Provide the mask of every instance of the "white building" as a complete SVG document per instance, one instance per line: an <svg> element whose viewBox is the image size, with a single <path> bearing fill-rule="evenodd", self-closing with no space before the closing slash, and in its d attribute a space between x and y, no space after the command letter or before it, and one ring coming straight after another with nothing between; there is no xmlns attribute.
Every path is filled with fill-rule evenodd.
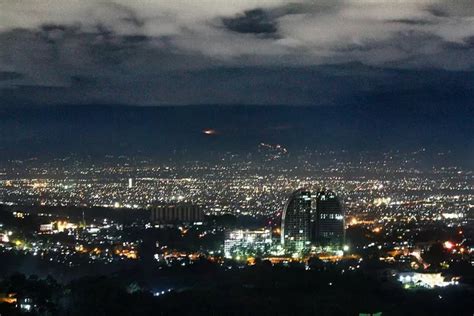
<svg viewBox="0 0 474 316"><path fill-rule="evenodd" d="M244 230L241 229L237 230L232 230L227 232L224 244L224 253L226 258L230 258L244 256L252 256L260 254L264 254L268 252L272 244L272 237L271 230L267 229L255 230Z"/></svg>

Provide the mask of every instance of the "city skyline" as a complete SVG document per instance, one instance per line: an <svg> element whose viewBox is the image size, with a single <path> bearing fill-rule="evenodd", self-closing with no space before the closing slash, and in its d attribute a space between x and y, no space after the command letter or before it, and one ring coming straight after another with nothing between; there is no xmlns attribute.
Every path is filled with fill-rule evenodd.
<svg viewBox="0 0 474 316"><path fill-rule="evenodd" d="M474 315L474 0L98 0L0 0L0 316L167 315Z"/></svg>

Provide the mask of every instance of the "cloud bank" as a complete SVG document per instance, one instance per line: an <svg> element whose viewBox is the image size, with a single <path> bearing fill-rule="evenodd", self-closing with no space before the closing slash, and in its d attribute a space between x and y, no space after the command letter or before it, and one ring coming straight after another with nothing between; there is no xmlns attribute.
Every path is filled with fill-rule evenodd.
<svg viewBox="0 0 474 316"><path fill-rule="evenodd" d="M0 0L0 100L4 103L20 101L42 103L135 103L139 104L238 103L312 103L319 96L323 99L333 95L319 95L318 87L307 87L312 93L300 88L294 95L288 89L303 84L298 77L318 81L322 78L314 66L360 64L368 67L419 70L434 69L453 71L471 72L474 66L474 5L471 0L343 0L321 1L239 0L226 1L208 0L145 1L47 0ZM301 77L301 68L309 70ZM307 72L318 74L308 77Z"/></svg>

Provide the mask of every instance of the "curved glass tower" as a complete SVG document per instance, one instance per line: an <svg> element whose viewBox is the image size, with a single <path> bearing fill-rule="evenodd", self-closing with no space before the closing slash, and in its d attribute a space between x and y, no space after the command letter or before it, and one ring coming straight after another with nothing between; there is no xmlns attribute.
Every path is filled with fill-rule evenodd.
<svg viewBox="0 0 474 316"><path fill-rule="evenodd" d="M309 191L304 189L300 189L291 194L287 202L283 212L281 226L281 241L282 245L286 250L299 252L305 248L310 242L311 233L310 229L311 203L311 195Z"/></svg>
<svg viewBox="0 0 474 316"><path fill-rule="evenodd" d="M316 240L322 245L327 245L342 246L344 242L344 212L341 204L338 198L334 192L327 190L318 191L316 198Z"/></svg>

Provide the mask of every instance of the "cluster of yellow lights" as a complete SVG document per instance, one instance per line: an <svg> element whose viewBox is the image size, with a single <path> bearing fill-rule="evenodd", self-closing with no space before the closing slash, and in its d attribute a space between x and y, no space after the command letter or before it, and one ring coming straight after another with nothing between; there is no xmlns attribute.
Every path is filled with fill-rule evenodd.
<svg viewBox="0 0 474 316"><path fill-rule="evenodd" d="M375 206L388 205L390 204L391 200L391 198L376 198L373 203Z"/></svg>
<svg viewBox="0 0 474 316"><path fill-rule="evenodd" d="M115 252L117 255L125 257L129 259L137 259L138 257L137 251L136 250L132 250L125 249L121 250L116 250L116 252Z"/></svg>
<svg viewBox="0 0 474 316"><path fill-rule="evenodd" d="M18 218L23 219L28 215L28 213L18 212L13 212L14 217Z"/></svg>
<svg viewBox="0 0 474 316"><path fill-rule="evenodd" d="M375 233L380 233L382 230L382 228L380 227L376 227L371 231Z"/></svg>
<svg viewBox="0 0 474 316"><path fill-rule="evenodd" d="M10 293L3 297L0 296L0 303L14 304L17 303L16 293Z"/></svg>
<svg viewBox="0 0 474 316"><path fill-rule="evenodd" d="M37 182L33 183L32 187L35 189L45 188L47 187L47 183L40 182Z"/></svg>
<svg viewBox="0 0 474 316"><path fill-rule="evenodd" d="M453 243L449 241L445 241L443 244L444 248L448 249L448 250L453 248L454 246L454 244Z"/></svg>

